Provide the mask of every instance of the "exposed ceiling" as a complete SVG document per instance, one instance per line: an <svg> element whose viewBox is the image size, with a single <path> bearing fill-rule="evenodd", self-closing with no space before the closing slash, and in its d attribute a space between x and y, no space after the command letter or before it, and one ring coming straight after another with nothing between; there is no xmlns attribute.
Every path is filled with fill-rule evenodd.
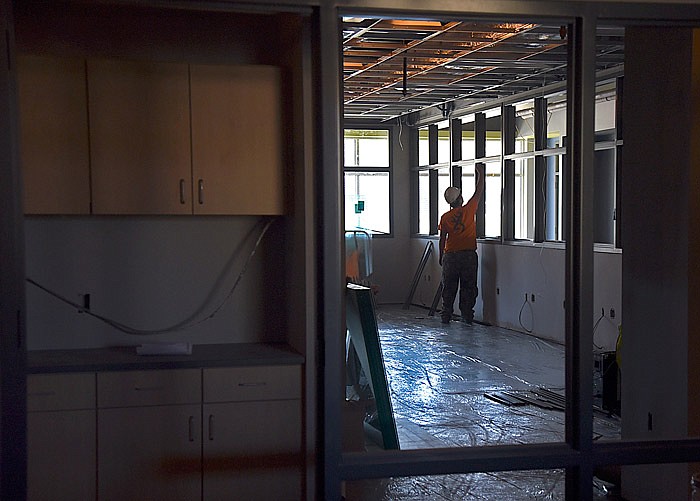
<svg viewBox="0 0 700 501"><path fill-rule="evenodd" d="M529 90L565 80L567 68L567 30L558 25L445 21L428 21L364 18L343 18L344 117L349 118L387 120L431 107L448 108L456 103L462 106L508 97ZM622 66L624 57L624 28L603 26L597 29L597 70Z"/></svg>

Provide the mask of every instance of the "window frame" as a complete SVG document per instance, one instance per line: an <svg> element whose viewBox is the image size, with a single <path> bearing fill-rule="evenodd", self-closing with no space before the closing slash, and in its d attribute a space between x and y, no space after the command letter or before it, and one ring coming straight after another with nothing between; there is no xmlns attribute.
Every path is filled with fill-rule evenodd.
<svg viewBox="0 0 700 501"><path fill-rule="evenodd" d="M345 197L344 182L346 173L384 173L388 174L389 187L387 197L389 220L389 232L371 231L372 238L392 238L394 234L393 199L393 131L391 127L383 127L375 125L367 125L350 123L346 123L342 128L342 132L343 140L341 149L342 153L341 157L343 165L343 230L348 231L345 227ZM378 166L345 166L345 152L344 148L345 134L345 130L378 131L387 131L388 167Z"/></svg>
<svg viewBox="0 0 700 501"><path fill-rule="evenodd" d="M442 196L439 192L439 172L447 169L451 184L453 182L452 173L449 162L438 163L439 134L440 130L436 122L423 127L417 128L414 138L414 147L417 153L415 163L412 163L410 176L413 189L411 195L411 236L423 238L435 237L439 234L438 227L440 216L438 199ZM428 171L428 233L421 232L421 218L422 214L420 180L421 173ZM428 128L428 164L420 164L420 130ZM452 135L450 129L450 143Z"/></svg>
<svg viewBox="0 0 700 501"><path fill-rule="evenodd" d="M700 439L663 440L651 442L634 440L606 443L594 443L592 432L592 320L588 314L593 311L592 301L593 289L592 274L594 249L591 229L593 189L590 176L583 176L583 167L593 164L594 139L595 29L599 18L683 22L688 16L686 4L681 7L668 4L607 4L603 6L590 2L552 4L536 0L532 2L481 5L478 14L496 16L505 19L526 15L534 19L546 11L550 17L559 16L568 29L568 105L567 130L572 131L566 146L565 165L570 174L564 184L568 195L565 200L566 284L566 437L564 443L409 451L381 451L344 455L340 449L340 438L332 435L341 411L333 396L340 379L340 370L331 364L326 365L324 424L325 437L323 483L328 499L337 498L342 480L455 473L552 468L566 468L566 499L590 499L594 467L600 465L689 462L700 459ZM341 350L332 318L327 318L324 324L326 335L325 354L335 360ZM327 70L325 84L337 83L337 54L326 53ZM336 8L322 5L321 26L333 25ZM399 16L402 12L414 15L422 11L414 5L406 9L391 3ZM462 12L456 7L441 10L465 18L475 15ZM331 126L334 120L330 107L321 126ZM336 87L324 94L329 105L338 94ZM366 4L350 1L347 5L366 10ZM437 6L430 2L422 8L426 15ZM329 291L325 297L331 301L335 292ZM696 7L690 11L700 15L700 8ZM336 153L328 151L327 158L331 159ZM337 29L329 29L337 37ZM330 216L334 215L332 208L328 207ZM325 269L332 272L332 263Z"/></svg>

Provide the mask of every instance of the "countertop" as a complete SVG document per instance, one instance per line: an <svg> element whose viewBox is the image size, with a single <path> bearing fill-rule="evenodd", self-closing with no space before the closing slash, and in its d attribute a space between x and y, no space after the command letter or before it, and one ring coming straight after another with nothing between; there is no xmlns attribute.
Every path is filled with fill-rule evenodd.
<svg viewBox="0 0 700 501"><path fill-rule="evenodd" d="M192 355L137 355L135 346L90 349L53 350L29 351L27 357L27 372L31 374L69 372L86 372L191 368L264 365L295 365L304 363L304 357L286 344L252 343L238 343L236 344L217 344L193 345Z"/></svg>

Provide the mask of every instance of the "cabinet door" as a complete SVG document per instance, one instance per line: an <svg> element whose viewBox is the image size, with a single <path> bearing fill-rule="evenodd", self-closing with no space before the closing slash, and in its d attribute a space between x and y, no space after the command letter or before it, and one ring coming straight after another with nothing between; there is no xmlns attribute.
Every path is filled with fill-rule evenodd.
<svg viewBox="0 0 700 501"><path fill-rule="evenodd" d="M21 162L24 181L24 211L28 214L90 214L90 188L87 101L84 60L44 56L23 55L18 57L18 83L20 126Z"/></svg>
<svg viewBox="0 0 700 501"><path fill-rule="evenodd" d="M96 498L96 440L95 375L91 373L68 373L64 374L31 374L27 376L28 494L28 500L88 500Z"/></svg>
<svg viewBox="0 0 700 501"><path fill-rule="evenodd" d="M172 214L191 213L191 155L190 144L188 68L186 64L90 59L87 68L89 97L90 143L93 195L93 214Z"/></svg>
<svg viewBox="0 0 700 501"><path fill-rule="evenodd" d="M240 499L245 500L301 500L302 457L301 452L301 411L300 400L265 401L204 404L203 469L203 497L205 501Z"/></svg>
<svg viewBox="0 0 700 501"><path fill-rule="evenodd" d="M279 68L267 66L235 66L191 65L191 97L194 210L195 214L227 214L272 215L282 214L284 210L281 125L285 119L282 112L280 74Z"/></svg>
<svg viewBox="0 0 700 501"><path fill-rule="evenodd" d="M201 497L201 406L186 405L99 409L98 415L98 492L100 501L175 501L190 501Z"/></svg>
<svg viewBox="0 0 700 501"><path fill-rule="evenodd" d="M86 410L32 412L27 413L28 439L27 459L28 463L28 501L53 501L92 500L96 499L96 411Z"/></svg>

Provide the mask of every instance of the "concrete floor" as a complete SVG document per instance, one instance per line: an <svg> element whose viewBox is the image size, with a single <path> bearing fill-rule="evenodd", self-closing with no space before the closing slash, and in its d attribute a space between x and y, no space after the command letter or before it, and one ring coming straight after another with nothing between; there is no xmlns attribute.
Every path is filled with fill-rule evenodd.
<svg viewBox="0 0 700 501"><path fill-rule="evenodd" d="M483 393L527 391L542 388L564 395L564 346L525 334L496 327L454 321L447 325L441 324L439 316L428 316L428 311L415 306L406 311L399 305L377 306L377 321L391 400L401 449L563 442L565 419L562 410L546 409L531 405L509 406L487 399ZM525 499L558 500L564 498L564 470L548 470L400 478L347 483L346 500L510 500ZM594 421L595 439L620 439L620 424L618 418L597 412ZM601 482L592 487L595 498L606 499L606 489L612 487Z"/></svg>

